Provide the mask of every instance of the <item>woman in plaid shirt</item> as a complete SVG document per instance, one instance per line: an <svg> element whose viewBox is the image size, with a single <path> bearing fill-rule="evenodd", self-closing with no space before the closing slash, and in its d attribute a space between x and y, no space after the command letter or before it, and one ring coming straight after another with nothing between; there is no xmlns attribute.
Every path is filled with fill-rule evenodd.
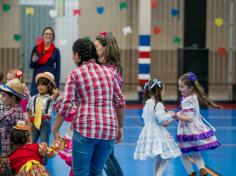
<svg viewBox="0 0 236 176"><path fill-rule="evenodd" d="M53 129L56 140L59 136L60 138L58 131L65 117L67 117L70 110L74 105L77 105L77 114L73 121L73 139L72 159L74 176L86 176L88 175L101 176L104 165L109 156L114 145L116 139L119 143L123 137L123 121L125 101L117 81L113 72L105 66L101 66L96 63L97 55L95 46L91 41L84 39L78 39L73 46L73 60L78 66L78 68L74 69L69 75L65 86L62 100L57 110L57 117ZM116 108L117 106L116 113L113 106L113 102Z"/></svg>

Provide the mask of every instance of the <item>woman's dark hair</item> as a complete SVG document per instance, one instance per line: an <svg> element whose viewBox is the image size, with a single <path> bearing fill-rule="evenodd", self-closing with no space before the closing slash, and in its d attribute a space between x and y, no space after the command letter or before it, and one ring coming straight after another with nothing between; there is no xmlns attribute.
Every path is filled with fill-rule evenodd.
<svg viewBox="0 0 236 176"><path fill-rule="evenodd" d="M22 130L14 129L14 127L11 131L10 135L10 139L12 147L12 149L14 149L20 146L21 146L25 145L28 141L28 139L30 135L28 130Z"/></svg>
<svg viewBox="0 0 236 176"><path fill-rule="evenodd" d="M50 30L51 30L53 38L54 41L55 37L55 33L52 27L48 26L44 28L42 33L42 37L44 35L45 31L49 29Z"/></svg>
<svg viewBox="0 0 236 176"><path fill-rule="evenodd" d="M78 66L82 64L83 61L88 61L92 59L95 59L97 63L98 59L98 57L94 43L87 39L79 39L75 41L73 45L73 52L75 53L77 52L80 58L80 63L79 61Z"/></svg>
<svg viewBox="0 0 236 176"><path fill-rule="evenodd" d="M47 79L43 77L41 77L37 80L36 84L39 85L39 84L43 85L48 86L48 94L51 95L52 95L52 92L53 86L51 82L52 81L50 81Z"/></svg>
<svg viewBox="0 0 236 176"><path fill-rule="evenodd" d="M4 76L3 72L0 72L0 83L2 83Z"/></svg>

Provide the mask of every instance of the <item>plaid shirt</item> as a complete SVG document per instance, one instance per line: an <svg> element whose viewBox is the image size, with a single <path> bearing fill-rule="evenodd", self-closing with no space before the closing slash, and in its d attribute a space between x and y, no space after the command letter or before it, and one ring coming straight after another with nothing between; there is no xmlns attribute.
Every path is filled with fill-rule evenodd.
<svg viewBox="0 0 236 176"><path fill-rule="evenodd" d="M1 113L0 114L0 122L2 126L0 130L1 143L2 149L1 155L4 156L10 153L10 132L12 128L12 127L16 125L17 121L22 120L24 120L24 117L22 109L20 105L18 104L17 104L13 107L9 108L5 111Z"/></svg>
<svg viewBox="0 0 236 176"><path fill-rule="evenodd" d="M51 117L52 112L54 103L55 103L55 99L54 101L49 94L45 94L47 95L42 96L43 100L42 113L41 112L42 116L43 116L47 115ZM41 95L38 94L32 97L31 98L27 105L27 112L30 111L31 111L31 116L34 117L35 115L36 110L35 109L36 105L38 101L38 97ZM48 103L49 101L49 105ZM48 108L47 106L48 104Z"/></svg>
<svg viewBox="0 0 236 176"><path fill-rule="evenodd" d="M78 108L77 115L74 120L73 127L76 130L83 136L90 138L102 139L107 140L114 139L117 133L118 122L115 111L113 107L113 101L116 107L125 107L125 101L117 81L116 81L114 73L105 66L101 66L97 64L91 60L80 66L71 72L68 77L66 83L62 100L58 106L58 113L64 117L67 117L72 107L76 104Z"/></svg>
<svg viewBox="0 0 236 176"><path fill-rule="evenodd" d="M1 92L0 94L0 113L3 112L4 108L2 98Z"/></svg>

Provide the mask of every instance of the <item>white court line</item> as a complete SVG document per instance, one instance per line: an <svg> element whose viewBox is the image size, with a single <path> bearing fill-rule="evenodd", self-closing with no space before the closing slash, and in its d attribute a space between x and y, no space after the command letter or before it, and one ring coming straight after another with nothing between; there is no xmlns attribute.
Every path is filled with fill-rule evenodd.
<svg viewBox="0 0 236 176"><path fill-rule="evenodd" d="M222 130L226 129L231 130L236 130L236 127L228 126L214 126L216 129L217 131L218 129ZM143 127L141 126L124 126L124 129L128 128L129 129L138 129ZM177 129L177 127L166 127L169 129Z"/></svg>
<svg viewBox="0 0 236 176"><path fill-rule="evenodd" d="M129 145L127 146L132 146L137 144L135 143L121 143L116 145L120 146L119 145L125 146ZM236 144L221 144L221 147L235 147L236 145Z"/></svg>
<svg viewBox="0 0 236 176"><path fill-rule="evenodd" d="M226 115L209 115L211 116L208 115L207 119L212 119L210 120L218 119L227 120L225 119L230 120L234 120L235 119L236 120L234 117ZM141 115L126 115L124 119L129 119L138 118L142 118Z"/></svg>

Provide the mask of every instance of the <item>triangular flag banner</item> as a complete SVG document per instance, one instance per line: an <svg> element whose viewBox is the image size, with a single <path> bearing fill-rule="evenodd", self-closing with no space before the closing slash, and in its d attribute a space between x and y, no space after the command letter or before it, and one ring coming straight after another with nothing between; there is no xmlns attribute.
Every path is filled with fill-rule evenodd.
<svg viewBox="0 0 236 176"><path fill-rule="evenodd" d="M76 16L77 14L77 16L81 15L81 10L79 9L74 9L73 11L73 15Z"/></svg>
<svg viewBox="0 0 236 176"><path fill-rule="evenodd" d="M17 42L21 40L22 36L18 34L14 34L14 37L13 37L16 42Z"/></svg>
<svg viewBox="0 0 236 176"><path fill-rule="evenodd" d="M131 35L132 31L130 26L126 26L128 27L124 27L123 29L123 33L126 37L130 32Z"/></svg>
<svg viewBox="0 0 236 176"><path fill-rule="evenodd" d="M171 11L171 15L175 17L175 16L179 16L179 10L174 8L172 8Z"/></svg>
<svg viewBox="0 0 236 176"><path fill-rule="evenodd" d="M220 48L217 48L217 53L222 56L224 56L226 53L226 49L222 47L218 47Z"/></svg>
<svg viewBox="0 0 236 176"><path fill-rule="evenodd" d="M10 10L11 6L8 4L3 4L2 8L4 12L6 12Z"/></svg>
<svg viewBox="0 0 236 176"><path fill-rule="evenodd" d="M120 10L126 9L127 7L127 3L125 2L120 2Z"/></svg>
<svg viewBox="0 0 236 176"><path fill-rule="evenodd" d="M173 41L173 43L177 45L181 44L181 38L178 36L174 36Z"/></svg>
<svg viewBox="0 0 236 176"><path fill-rule="evenodd" d="M158 4L158 1L156 0L152 0L151 2L151 6L153 9L157 8Z"/></svg>
<svg viewBox="0 0 236 176"><path fill-rule="evenodd" d="M58 11L57 15L58 17L62 17L65 16L65 0L57 0L57 13Z"/></svg>
<svg viewBox="0 0 236 176"><path fill-rule="evenodd" d="M52 9L50 10L49 11L49 15L52 19L53 18L57 17L58 13L57 10L53 9Z"/></svg>
<svg viewBox="0 0 236 176"><path fill-rule="evenodd" d="M219 27L223 25L223 19L221 18L216 18L215 20L215 24L218 28Z"/></svg>
<svg viewBox="0 0 236 176"><path fill-rule="evenodd" d="M96 8L98 14L100 14L100 15L104 13L105 10L104 7L100 6Z"/></svg>
<svg viewBox="0 0 236 176"><path fill-rule="evenodd" d="M26 7L25 10L25 15L31 16L29 15L34 16L35 12L34 13L34 8L32 7Z"/></svg>
<svg viewBox="0 0 236 176"><path fill-rule="evenodd" d="M153 33L156 34L160 34L161 32L161 28L156 26L156 27L153 28Z"/></svg>

